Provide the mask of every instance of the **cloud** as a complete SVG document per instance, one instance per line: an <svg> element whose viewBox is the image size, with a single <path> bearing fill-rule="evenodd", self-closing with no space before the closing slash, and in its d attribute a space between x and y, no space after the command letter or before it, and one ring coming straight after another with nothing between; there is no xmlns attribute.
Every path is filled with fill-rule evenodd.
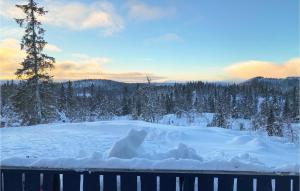
<svg viewBox="0 0 300 191"><path fill-rule="evenodd" d="M20 45L19 45L17 40L9 38L10 39L7 39L0 41L0 79L11 79L15 78L14 74L17 69L20 65L17 63L20 63L25 56L25 54L24 52L20 50Z"/></svg>
<svg viewBox="0 0 300 191"><path fill-rule="evenodd" d="M182 38L178 35L174 33L169 33L165 34L159 37L158 40L165 41L175 41L179 42L177 41L182 41Z"/></svg>
<svg viewBox="0 0 300 191"><path fill-rule="evenodd" d="M21 38L24 32L21 28L16 28L1 26L0 31L0 36L3 38Z"/></svg>
<svg viewBox="0 0 300 191"><path fill-rule="evenodd" d="M129 3L128 8L128 14L130 18L135 20L142 21L154 20L159 19L170 16L174 14L175 14L176 10L174 7L162 7L150 5L141 2L135 1L133 1Z"/></svg>
<svg viewBox="0 0 300 191"><path fill-rule="evenodd" d="M45 0L40 3L47 5L46 8L49 11L44 17L40 18L44 23L55 26L67 28L73 30L98 29L102 31L104 35L112 35L113 33L121 31L124 27L124 23L122 17L118 15L113 5L106 1L101 1L93 3L87 4L82 3L73 1L71 2L65 1L49 0ZM0 0L1 9L0 7L0 13L2 17L13 18L19 18L23 16L22 12L14 6L15 2L13 1Z"/></svg>
<svg viewBox="0 0 300 191"><path fill-rule="evenodd" d="M60 60L55 64L55 68L52 73L55 79L60 80L69 80L92 79L107 79L120 81L127 82L145 82L147 75L151 76L154 81L160 80L165 78L149 73L139 72L110 72L105 70L102 66L112 61L110 59L103 57L90 57L86 55L80 54L73 54L73 60Z"/></svg>
<svg viewBox="0 0 300 191"><path fill-rule="evenodd" d="M175 33L168 33L161 35L157 37L151 38L147 40L146 39L146 43L152 44L153 43L169 42L181 42L185 41L177 34Z"/></svg>
<svg viewBox="0 0 300 191"><path fill-rule="evenodd" d="M153 82L161 81L167 79L167 78L162 76L158 76L152 73L138 72L125 72L120 73L105 73L101 74L101 78L108 79L110 79L118 81L129 82L127 83L139 82L143 83L147 82L146 78L148 77L146 76L150 77Z"/></svg>
<svg viewBox="0 0 300 191"><path fill-rule="evenodd" d="M86 79L91 79L100 78L101 71L103 70L102 65L106 62L94 62L96 61L92 59L90 60L80 60L76 61L70 60L58 60L55 64L55 68L52 73L53 74L55 79L61 80L65 80Z"/></svg>
<svg viewBox="0 0 300 191"><path fill-rule="evenodd" d="M70 60L58 60L55 64L55 68L49 74L53 75L55 80L68 80L91 79L108 79L129 82L145 82L146 77L147 75L152 77L153 81L164 79L163 77L154 75L154 74L143 72L116 72L106 71L102 66L112 61L108 58L104 57L91 57L87 55L78 53L75 53L70 56ZM5 39L0 42L0 79L3 80L16 79L16 76L14 74L17 69L21 67L18 63L21 63L25 56L25 52L21 51L18 41L15 39Z"/></svg>
<svg viewBox="0 0 300 191"><path fill-rule="evenodd" d="M14 18L23 17L24 15L22 11L15 6L16 3L19 3L19 1L11 0L0 0L0 16L3 17L12 18L10 19ZM24 3L23 1L22 3Z"/></svg>
<svg viewBox="0 0 300 191"><path fill-rule="evenodd" d="M232 78L245 79L247 79L258 76L273 78L282 78L290 76L300 76L300 58L295 58L281 64L277 64L272 62L263 61L259 61L253 60L237 63L227 67L224 69L227 74Z"/></svg>
<svg viewBox="0 0 300 191"><path fill-rule="evenodd" d="M58 46L51 44L46 44L45 49L46 51L55 52L61 52L62 51Z"/></svg>

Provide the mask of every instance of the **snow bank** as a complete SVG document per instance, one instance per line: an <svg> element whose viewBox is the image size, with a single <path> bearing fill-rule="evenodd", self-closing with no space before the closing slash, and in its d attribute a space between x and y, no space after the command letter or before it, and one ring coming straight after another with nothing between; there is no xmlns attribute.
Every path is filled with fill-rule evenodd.
<svg viewBox="0 0 300 191"><path fill-rule="evenodd" d="M198 160L202 161L202 159L193 148L189 147L186 145L182 143L180 143L177 148L171 150L165 153L159 154L159 156L165 159L172 158L179 160L177 159L189 159Z"/></svg>

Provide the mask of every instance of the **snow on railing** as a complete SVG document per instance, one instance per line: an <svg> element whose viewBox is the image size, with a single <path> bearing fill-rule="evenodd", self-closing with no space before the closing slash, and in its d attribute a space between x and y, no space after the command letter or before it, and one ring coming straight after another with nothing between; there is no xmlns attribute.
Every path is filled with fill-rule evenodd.
<svg viewBox="0 0 300 191"><path fill-rule="evenodd" d="M0 187L1 191L299 191L299 174L279 173L250 172L232 171L194 171L172 170L147 170L111 169L65 169L17 167L1 167L1 182Z"/></svg>

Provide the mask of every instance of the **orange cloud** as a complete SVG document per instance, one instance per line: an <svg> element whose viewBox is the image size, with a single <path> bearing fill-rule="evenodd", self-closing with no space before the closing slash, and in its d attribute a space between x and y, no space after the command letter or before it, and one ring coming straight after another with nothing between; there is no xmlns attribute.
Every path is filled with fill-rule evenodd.
<svg viewBox="0 0 300 191"><path fill-rule="evenodd" d="M12 38L8 38L1 41L0 42L0 78L1 80L10 79L15 79L16 77L14 74L16 70L20 67L21 67L20 64L25 57L25 52L20 50L20 46L18 41L17 40ZM45 48L46 51L57 52L62 51L56 46L51 44L47 44Z"/></svg>
<svg viewBox="0 0 300 191"><path fill-rule="evenodd" d="M86 55L77 53L70 56L71 60L58 60L55 64L55 68L49 74L53 75L55 80L68 80L91 79L109 79L128 82L145 82L146 75L150 76L155 81L165 78L144 72L109 72L103 69L103 65L110 62L110 59L103 57L90 57ZM21 51L19 45L18 41L15 39L6 39L1 41L0 42L0 80L5 80L16 79L15 72L20 67L19 63L23 60L25 56L25 52ZM52 46L53 51L57 51L57 46ZM50 51L49 48L48 46L48 51Z"/></svg>
<svg viewBox="0 0 300 191"><path fill-rule="evenodd" d="M281 64L277 64L272 62L260 61L254 61L256 60L242 62L234 64L226 68L225 67L225 71L229 76L230 78L241 79L247 79L258 76L273 78L282 78L290 76L300 76L300 58L295 58Z"/></svg>
<svg viewBox="0 0 300 191"><path fill-rule="evenodd" d="M16 39L6 39L0 42L0 79L13 79L15 78L14 73L17 69L19 66L19 64L25 56L25 54L24 52L20 50L20 47Z"/></svg>

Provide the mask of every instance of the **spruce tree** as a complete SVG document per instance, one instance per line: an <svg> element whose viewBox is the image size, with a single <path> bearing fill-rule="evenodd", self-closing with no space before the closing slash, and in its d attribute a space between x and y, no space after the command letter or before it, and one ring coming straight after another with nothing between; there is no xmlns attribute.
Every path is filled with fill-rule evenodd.
<svg viewBox="0 0 300 191"><path fill-rule="evenodd" d="M50 121L54 116L55 108L53 104L53 92L52 77L48 73L54 66L55 59L43 53L43 49L47 43L43 38L45 31L41 26L41 22L36 18L47 14L43 7L39 7L34 0L28 0L28 3L23 5L15 5L25 13L26 17L16 19L16 21L20 26L25 28L25 33L21 41L21 49L25 51L27 55L23 62L21 63L21 67L16 72L17 77L22 80L20 87L14 97L14 105L17 112L20 113L24 124L32 125Z"/></svg>
<svg viewBox="0 0 300 191"><path fill-rule="evenodd" d="M128 115L130 112L129 104L128 101L129 103L128 99L129 101L128 94L128 90L126 86L125 86L123 91L122 104L122 115Z"/></svg>
<svg viewBox="0 0 300 191"><path fill-rule="evenodd" d="M71 81L68 81L68 84L66 92L66 114L69 119L72 120L75 118L76 118L74 111L75 107L75 101L74 92L73 88L72 83Z"/></svg>
<svg viewBox="0 0 300 191"><path fill-rule="evenodd" d="M271 108L268 114L266 128L266 130L269 136L273 136L275 133L275 117L273 109Z"/></svg>
<svg viewBox="0 0 300 191"><path fill-rule="evenodd" d="M66 94L64 85L62 82L59 92L58 107L58 108L60 112L64 112L65 114L66 108Z"/></svg>
<svg viewBox="0 0 300 191"><path fill-rule="evenodd" d="M282 115L284 120L286 121L290 119L291 117L291 111L289 102L289 98L290 97L286 96L283 109L283 113Z"/></svg>
<svg viewBox="0 0 300 191"><path fill-rule="evenodd" d="M293 109L292 107L293 113L293 117L295 122L299 122L300 114L300 108L299 106L300 102L300 98L299 87L294 87L293 90L292 96L293 98L292 103Z"/></svg>

